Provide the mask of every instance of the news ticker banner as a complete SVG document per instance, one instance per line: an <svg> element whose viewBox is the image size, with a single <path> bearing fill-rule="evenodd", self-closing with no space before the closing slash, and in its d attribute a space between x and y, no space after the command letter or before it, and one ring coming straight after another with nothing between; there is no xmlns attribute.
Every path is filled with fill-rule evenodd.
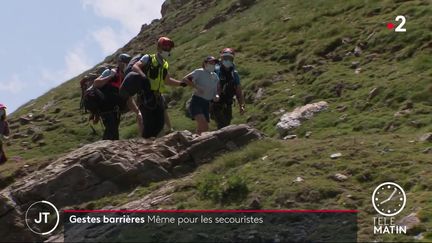
<svg viewBox="0 0 432 243"><path fill-rule="evenodd" d="M357 240L357 215L358 211L354 210L63 210L64 232L64 242L200 242L237 242L254 241L275 242L298 241L343 242L353 242Z"/></svg>

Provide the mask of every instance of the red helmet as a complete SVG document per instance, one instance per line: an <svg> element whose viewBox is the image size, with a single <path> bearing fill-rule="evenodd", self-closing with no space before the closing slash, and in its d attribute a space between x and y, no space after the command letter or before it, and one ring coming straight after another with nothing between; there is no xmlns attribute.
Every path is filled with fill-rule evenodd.
<svg viewBox="0 0 432 243"><path fill-rule="evenodd" d="M167 37L160 37L157 44L158 48L161 48L162 50L169 51L173 48L174 48L174 42L170 39Z"/></svg>
<svg viewBox="0 0 432 243"><path fill-rule="evenodd" d="M235 54L235 51L231 48L225 48L220 52L221 56L229 56L234 58Z"/></svg>
<svg viewBox="0 0 432 243"><path fill-rule="evenodd" d="M6 109L6 106L4 104L0 104L0 109Z"/></svg>

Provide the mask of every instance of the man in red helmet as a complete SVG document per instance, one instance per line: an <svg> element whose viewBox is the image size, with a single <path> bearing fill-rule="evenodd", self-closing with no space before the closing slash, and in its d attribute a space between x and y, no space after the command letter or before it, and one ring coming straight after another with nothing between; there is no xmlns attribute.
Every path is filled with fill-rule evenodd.
<svg viewBox="0 0 432 243"><path fill-rule="evenodd" d="M232 109L233 99L235 95L239 105L239 111L241 115L245 113L245 104L242 89L240 83L240 78L235 66L234 61L235 51L231 48L225 48L221 51L220 56L221 60L219 65L216 65L215 71L219 78L220 82L220 98L218 102L213 102L211 106L212 119L214 119L217 124L218 130L226 126L230 125L232 118Z"/></svg>
<svg viewBox="0 0 432 243"><path fill-rule="evenodd" d="M120 89L122 96L129 98L128 106L137 116L138 125L140 132L144 138L156 137L163 128L165 119L164 112L165 109L163 99L161 95L166 91L165 85L178 86L186 87L187 84L178 80L171 78L168 72L169 65L167 61L171 51L174 47L174 42L167 37L160 37L157 43L157 53L143 55L140 60L133 65L132 70L126 77ZM133 99L129 99L136 94L138 94L138 100L139 108L135 103Z"/></svg>

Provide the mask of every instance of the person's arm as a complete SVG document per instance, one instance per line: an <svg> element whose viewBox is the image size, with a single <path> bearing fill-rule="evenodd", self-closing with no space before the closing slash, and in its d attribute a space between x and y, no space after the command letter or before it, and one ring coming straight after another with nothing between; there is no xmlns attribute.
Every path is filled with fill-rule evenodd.
<svg viewBox="0 0 432 243"><path fill-rule="evenodd" d="M215 102L219 102L220 98L220 90L221 92L220 81L218 77L217 78L217 83L216 87L214 91L214 96L213 101Z"/></svg>
<svg viewBox="0 0 432 243"><path fill-rule="evenodd" d="M192 73L187 75L183 78L182 82L186 83L189 86L193 88L198 89L198 88L194 82L193 81L193 75Z"/></svg>
<svg viewBox="0 0 432 243"><path fill-rule="evenodd" d="M142 76L142 77L147 78L146 74L144 73L143 69L145 65L142 61L139 61L135 63L132 68L132 71L136 72Z"/></svg>
<svg viewBox="0 0 432 243"><path fill-rule="evenodd" d="M184 86L184 83L183 82L170 77L169 73L168 75L167 73L165 80L165 84L172 86Z"/></svg>
<svg viewBox="0 0 432 243"><path fill-rule="evenodd" d="M151 60L150 61L150 56L147 54L146 54L137 62L132 66L132 71L136 72L146 79L147 79L147 77L145 73L144 74L144 69L146 65L148 65Z"/></svg>
<svg viewBox="0 0 432 243"><path fill-rule="evenodd" d="M233 74L235 75L236 85L236 97L238 101L239 104L240 114L243 114L245 111L245 103L243 94L240 82L240 78L237 72L237 71Z"/></svg>
<svg viewBox="0 0 432 243"><path fill-rule="evenodd" d="M236 96L239 104L240 114L244 114L245 110L245 106L243 94L242 89L240 85L237 85L236 90Z"/></svg>
<svg viewBox="0 0 432 243"><path fill-rule="evenodd" d="M117 73L113 70L107 69L102 74L102 75L95 79L93 83L93 86L97 88L100 88L106 85L116 74Z"/></svg>

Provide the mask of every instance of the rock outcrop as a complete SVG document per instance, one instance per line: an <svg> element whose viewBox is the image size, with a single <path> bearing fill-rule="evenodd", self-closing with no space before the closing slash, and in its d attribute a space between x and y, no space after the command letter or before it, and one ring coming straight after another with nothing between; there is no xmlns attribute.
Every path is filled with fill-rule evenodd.
<svg viewBox="0 0 432 243"><path fill-rule="evenodd" d="M315 114L328 109L328 103L324 101L310 104L300 107L298 107L291 112L285 113L280 119L276 126L279 133L282 137L284 136L292 130L300 126L302 121L308 120L312 118Z"/></svg>
<svg viewBox="0 0 432 243"><path fill-rule="evenodd" d="M160 181L180 176L192 171L198 166L209 161L220 153L238 148L256 139L260 139L262 135L256 130L246 125L232 125L217 131L206 133L201 136L197 136L187 131L175 132L163 137L153 140L138 139L115 141L101 141L86 145L57 160L42 170L35 172L30 175L6 188L0 192L0 225L11 225L11 229L0 228L0 238L12 241L20 240L23 235L20 231L26 231L22 215L31 203L42 200L50 201L59 208L78 204L121 192L139 185L145 185L151 182ZM35 238L26 238L26 241L33 241Z"/></svg>

